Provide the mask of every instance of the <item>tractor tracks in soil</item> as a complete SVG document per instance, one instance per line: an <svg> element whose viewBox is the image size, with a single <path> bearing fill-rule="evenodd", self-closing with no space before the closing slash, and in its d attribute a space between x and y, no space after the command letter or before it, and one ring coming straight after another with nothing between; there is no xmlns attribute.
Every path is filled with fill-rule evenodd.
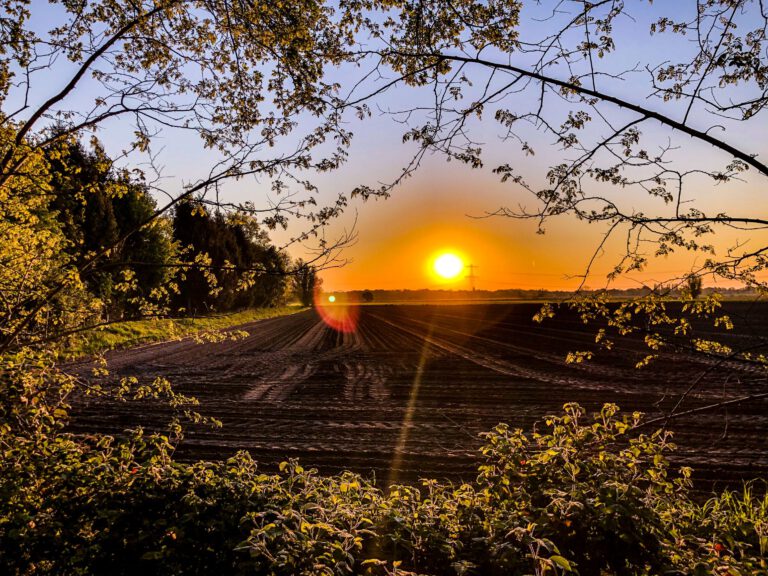
<svg viewBox="0 0 768 576"><path fill-rule="evenodd" d="M686 402L689 408L755 389L760 385L751 367L735 363L714 367L689 354L663 354L656 363L640 372L633 367L644 351L640 342L624 341L610 354L585 364L569 365L564 360L567 351L594 346L594 332L567 315L539 326L531 321L537 305L474 305L452 306L361 306L356 331L336 332L313 311L241 325L248 336L240 340L199 344L188 339L107 354L112 377L135 375L142 381L164 375L182 392L199 398L199 411L222 420L222 429L192 428L178 451L185 458L224 458L243 448L269 468L291 456L329 473L347 469L410 482L422 476L467 478L476 466L481 433L503 421L526 430L546 414L557 412L570 400L596 410L605 402L616 402L626 411L639 410L654 416L669 408L697 375L705 373ZM720 412L679 419L671 425L680 448L675 463L694 465L702 479L729 481L768 473L768 402L758 402ZM72 429L117 434L129 427L161 428L169 417L167 408L147 403L102 404L93 400L77 405ZM80 362L69 369L85 375L89 364ZM761 309L763 327L768 326L768 307Z"/></svg>

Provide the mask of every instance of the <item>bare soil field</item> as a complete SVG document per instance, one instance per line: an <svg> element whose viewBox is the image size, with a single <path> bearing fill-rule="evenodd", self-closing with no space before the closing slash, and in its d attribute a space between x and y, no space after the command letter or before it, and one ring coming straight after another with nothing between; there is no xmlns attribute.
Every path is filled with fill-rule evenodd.
<svg viewBox="0 0 768 576"><path fill-rule="evenodd" d="M680 410L690 410L728 399L767 392L766 374L747 364L702 358L685 352L665 353L652 365L639 370L633 366L647 352L638 341L620 340L613 351L585 364L569 365L563 360L569 350L594 348L594 326L584 326L574 315L564 314L541 325L531 321L537 304L475 304L444 306L414 305L361 306L353 332L340 332L329 327L314 310L241 326L251 336L237 341L201 344L186 340L109 353L109 367L114 375L134 375L146 379L161 375L200 400L200 411L223 420L223 429L191 429L180 448L183 457L219 459L245 448L268 469L290 457L329 473L347 469L374 475L380 482L413 481L420 477L471 478L478 462L479 434L502 422L529 430L543 415L559 412L565 402L577 402L594 411L606 402L615 402L625 411L641 410L650 418L662 416L696 380ZM768 475L768 397L668 421L679 448L673 458L674 465L692 465L701 487ZM93 401L76 408L75 430L115 433L137 425L158 429L167 419L167 409L149 404L104 405ZM728 338L733 344L759 348L768 334L768 306L733 302L728 307L738 327ZM72 368L84 373L85 363Z"/></svg>

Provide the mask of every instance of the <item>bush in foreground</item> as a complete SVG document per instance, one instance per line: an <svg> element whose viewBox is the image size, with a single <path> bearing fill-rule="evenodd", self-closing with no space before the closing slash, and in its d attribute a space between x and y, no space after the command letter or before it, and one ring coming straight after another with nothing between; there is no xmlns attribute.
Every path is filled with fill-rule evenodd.
<svg viewBox="0 0 768 576"><path fill-rule="evenodd" d="M137 434L122 442L110 438L78 440L57 433L44 443L26 444L13 437L13 425L0 429L0 573L9 574L413 574L765 574L768 555L768 498L756 496L748 485L741 494L726 492L701 505L689 498L689 470L671 474L665 455L672 447L668 433L639 434L632 430L641 416L620 417L616 406L608 405L590 419L580 406L569 404L562 415L547 417L538 433L527 434L501 425L486 435L477 480L459 486L426 479L420 488L394 485L386 493L352 472L327 478L294 462L283 463L278 474L262 474L248 454L240 453L226 462L185 464L174 461L168 437Z"/></svg>

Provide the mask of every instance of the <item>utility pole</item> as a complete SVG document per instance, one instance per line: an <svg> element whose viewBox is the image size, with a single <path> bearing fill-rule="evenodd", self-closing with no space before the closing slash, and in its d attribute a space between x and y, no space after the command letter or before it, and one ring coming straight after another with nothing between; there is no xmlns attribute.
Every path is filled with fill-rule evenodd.
<svg viewBox="0 0 768 576"><path fill-rule="evenodd" d="M473 292L477 289L475 283L477 276L474 270L480 267L474 264L469 264L465 266L469 271L466 277L470 282L471 288Z"/></svg>

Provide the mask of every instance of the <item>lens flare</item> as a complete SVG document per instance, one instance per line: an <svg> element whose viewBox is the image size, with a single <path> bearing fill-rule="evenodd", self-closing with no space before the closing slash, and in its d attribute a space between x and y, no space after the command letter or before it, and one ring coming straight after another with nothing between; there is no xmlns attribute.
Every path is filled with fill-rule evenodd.
<svg viewBox="0 0 768 576"><path fill-rule="evenodd" d="M359 315L359 306L348 302L341 301L334 295L326 296L319 293L315 294L314 300L315 308L323 322L328 326L337 332L352 333L356 331Z"/></svg>

